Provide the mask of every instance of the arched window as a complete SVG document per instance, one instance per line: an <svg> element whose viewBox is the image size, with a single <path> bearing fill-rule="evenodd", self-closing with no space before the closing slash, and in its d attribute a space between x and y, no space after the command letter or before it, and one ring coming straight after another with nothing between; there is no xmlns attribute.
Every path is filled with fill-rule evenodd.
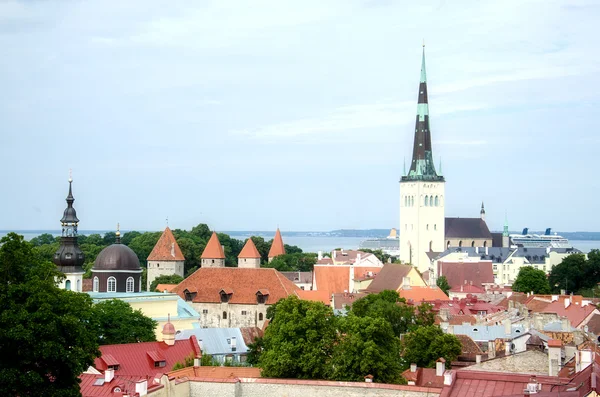
<svg viewBox="0 0 600 397"><path fill-rule="evenodd" d="M425 196L424 205L427 206L429 205L429 200L428 196Z"/></svg>
<svg viewBox="0 0 600 397"><path fill-rule="evenodd" d="M439 200L438 196L435 196L435 205L436 207L439 206Z"/></svg>
<svg viewBox="0 0 600 397"><path fill-rule="evenodd" d="M483 247L487 247L487 241L484 241Z"/></svg>
<svg viewBox="0 0 600 397"><path fill-rule="evenodd" d="M429 224L426 224L426 230L429 230Z"/></svg>
<svg viewBox="0 0 600 397"><path fill-rule="evenodd" d="M447 250L450 246L450 241L447 241Z"/></svg>
<svg viewBox="0 0 600 397"><path fill-rule="evenodd" d="M475 241L472 241L471 246L471 247L475 247Z"/></svg>
<svg viewBox="0 0 600 397"><path fill-rule="evenodd" d="M70 280L66 280L65 285L65 289L68 291L72 290L71 289L71 282Z"/></svg>
<svg viewBox="0 0 600 397"><path fill-rule="evenodd" d="M112 276L108 278L107 283L107 292L116 292L116 278Z"/></svg>
<svg viewBox="0 0 600 397"><path fill-rule="evenodd" d="M462 247L462 241L463 240L459 241L458 246L458 247Z"/></svg>
<svg viewBox="0 0 600 397"><path fill-rule="evenodd" d="M97 276L93 278L93 292L98 292L99 290L99 280Z"/></svg>
<svg viewBox="0 0 600 397"><path fill-rule="evenodd" d="M414 196L412 196L411 199L411 206L414 206Z"/></svg>
<svg viewBox="0 0 600 397"><path fill-rule="evenodd" d="M134 278L132 277L128 277L126 281L126 291L127 293L134 292Z"/></svg>
<svg viewBox="0 0 600 397"><path fill-rule="evenodd" d="M78 292L81 292L81 280L78 279L76 282L76 289L77 287L76 291Z"/></svg>
<svg viewBox="0 0 600 397"><path fill-rule="evenodd" d="M429 246L429 252L433 252L433 251L432 247L433 243L434 242L430 241Z"/></svg>
<svg viewBox="0 0 600 397"><path fill-rule="evenodd" d="M222 315L222 319L226 320L227 318L227 312L225 311L223 311Z"/></svg>
<svg viewBox="0 0 600 397"><path fill-rule="evenodd" d="M404 196L404 206L408 206L408 196Z"/></svg>
<svg viewBox="0 0 600 397"><path fill-rule="evenodd" d="M437 230L437 224L434 224L434 230Z"/></svg>
<svg viewBox="0 0 600 397"><path fill-rule="evenodd" d="M263 313L259 313L258 319L260 320L258 321L263 321Z"/></svg>

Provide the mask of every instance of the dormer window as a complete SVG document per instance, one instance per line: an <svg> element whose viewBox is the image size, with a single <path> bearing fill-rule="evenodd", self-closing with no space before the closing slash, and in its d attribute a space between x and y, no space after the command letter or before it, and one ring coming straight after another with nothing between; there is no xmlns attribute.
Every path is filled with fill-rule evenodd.
<svg viewBox="0 0 600 397"><path fill-rule="evenodd" d="M148 351L147 354L149 358L153 361L154 365L155 368L159 368L167 366L166 365L166 361L165 357L161 354L161 352L152 350L154 351Z"/></svg>
<svg viewBox="0 0 600 397"><path fill-rule="evenodd" d="M197 292L193 292L188 290L189 289L185 289L184 292L185 300L188 301L192 301L196 296Z"/></svg>
<svg viewBox="0 0 600 397"><path fill-rule="evenodd" d="M266 289L261 289L256 293L257 299L257 303L260 304L264 304L267 302L269 294L269 291Z"/></svg>
<svg viewBox="0 0 600 397"><path fill-rule="evenodd" d="M220 299L221 303L228 303L230 300L234 291L229 288L225 288L220 290Z"/></svg>

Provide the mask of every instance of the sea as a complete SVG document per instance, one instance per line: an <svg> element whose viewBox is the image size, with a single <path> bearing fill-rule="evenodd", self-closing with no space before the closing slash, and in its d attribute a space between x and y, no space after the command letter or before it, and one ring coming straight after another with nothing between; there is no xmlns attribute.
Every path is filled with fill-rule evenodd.
<svg viewBox="0 0 600 397"><path fill-rule="evenodd" d="M281 233L285 244L299 247L305 252L319 252L317 251L329 252L336 248L351 249L358 249L362 241L367 240L369 237L353 237L331 236L318 232L308 232L302 233L294 232L293 235L288 235L284 232ZM587 253L593 249L600 249L600 240L574 240L570 240L574 247L585 253ZM28 230L15 232L23 236L27 241L44 233L50 233L55 236L59 236L61 231L53 230ZM231 237L244 240L251 235L247 232L227 232ZM108 231L103 230L84 230L79 233L86 235L97 233L102 235ZM267 240L273 239L274 233L262 232L260 236ZM0 230L0 238L6 235L9 231Z"/></svg>

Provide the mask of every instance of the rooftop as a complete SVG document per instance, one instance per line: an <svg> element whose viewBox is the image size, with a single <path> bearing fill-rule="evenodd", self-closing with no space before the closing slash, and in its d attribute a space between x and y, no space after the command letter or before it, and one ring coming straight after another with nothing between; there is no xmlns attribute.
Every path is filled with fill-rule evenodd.
<svg viewBox="0 0 600 397"><path fill-rule="evenodd" d="M170 228L167 226L163 233L157 242L147 259L149 261L184 261L185 258Z"/></svg>

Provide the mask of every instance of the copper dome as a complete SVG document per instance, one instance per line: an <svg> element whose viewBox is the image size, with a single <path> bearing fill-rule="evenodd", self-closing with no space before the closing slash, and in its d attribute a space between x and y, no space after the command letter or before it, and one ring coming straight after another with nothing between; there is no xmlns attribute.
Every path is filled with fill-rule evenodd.
<svg viewBox="0 0 600 397"><path fill-rule="evenodd" d="M134 251L125 245L117 243L105 248L99 253L95 261L92 271L97 270L127 270L140 271L140 263L138 258Z"/></svg>

